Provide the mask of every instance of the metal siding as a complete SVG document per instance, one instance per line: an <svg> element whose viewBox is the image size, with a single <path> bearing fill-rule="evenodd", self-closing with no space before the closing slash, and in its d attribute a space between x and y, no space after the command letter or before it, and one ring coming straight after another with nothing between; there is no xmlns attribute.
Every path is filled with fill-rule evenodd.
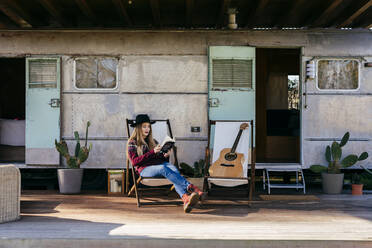
<svg viewBox="0 0 372 248"><path fill-rule="evenodd" d="M130 95L124 94L117 95L109 94L68 94L64 96L64 100L69 103L63 106L69 106L71 103L70 113L65 113L64 116L68 116L63 129L71 133L63 133L64 136L73 137L73 131L85 132L86 122L91 120L91 125L89 129L89 137L126 137L125 118L133 119L137 113L147 113L152 119L170 119L173 132L176 137L201 137L205 138L207 135L207 115L206 111L207 107L207 95L188 95L160 94L134 94ZM201 133L190 133L191 126L201 126Z"/></svg>
<svg viewBox="0 0 372 248"><path fill-rule="evenodd" d="M370 78L371 70L362 66L360 76L361 80L359 89L347 91L335 90L324 92L317 89L315 83L316 79L309 79L302 85L305 95L302 96L303 107L302 118L302 148L304 165L307 169L312 164L326 164L324 154L326 145L331 144L334 139L341 139L345 132L349 131L351 136L351 141L347 144L343 150L344 155L352 153L357 154L366 151L371 155L372 147L372 90L370 82ZM368 166L372 166L372 156L362 163ZM313 57L307 56L303 58L303 67L305 67L305 61L313 59ZM352 168L358 168L359 163ZM306 102L307 108L303 108Z"/></svg>
<svg viewBox="0 0 372 248"><path fill-rule="evenodd" d="M125 168L126 150L126 139L124 140L89 140L88 143L92 143L92 149L89 157L86 162L82 163L82 168ZM207 141L190 141L176 140L178 162L185 162L191 165L200 158L204 158L205 152L205 148L207 145ZM67 143L70 151L74 150L76 142L68 139ZM63 157L62 164L66 166L66 161Z"/></svg>
<svg viewBox="0 0 372 248"><path fill-rule="evenodd" d="M356 30L348 31L250 31L243 32L229 31L184 32L180 31L160 32L147 31L141 32L112 31L103 32L90 30L79 32L60 32L56 31L44 32L15 32L11 31L1 32L2 36L0 52L4 56L24 56L24 54L67 54L63 58L63 79L62 86L63 90L70 93L64 94L63 111L63 135L72 136L75 126L81 128L80 131L84 132L83 124L76 125L72 122L88 112L78 112L85 109L71 103L73 96L79 95L83 98L87 97L91 99L89 94L82 94L73 87L72 71L71 66L73 61L70 56L85 55L122 55L124 66L121 77L126 77L120 86L120 92L138 92L144 90L151 92L202 92L207 93L207 47L211 45L238 46L253 46L279 48L299 47L303 46L303 55L309 59L315 56L363 56L367 62L372 60L371 32L361 32ZM144 75L140 65L150 58L155 58L160 62L169 60L168 66L159 66L158 72L167 75L160 80L138 82ZM304 162L306 166L314 159L323 159L323 147L330 142L325 142L307 141L303 150ZM192 104L187 110L196 113L190 117L195 126L202 122L202 131L207 127L207 121L200 121L194 117L201 114L206 116L208 111L206 95L202 104L189 103L203 97L198 98L187 98L181 103ZM358 93L366 95L372 93L372 69L361 66L361 86ZM135 114L134 110L145 111L142 107L134 107L133 98L148 97L144 95L129 95L123 94L122 98L129 97L123 104L129 104L125 107L120 107L123 115ZM178 123L182 135L199 137L199 134L190 134L188 126L182 123ZM121 117L109 123L119 130L123 124ZM307 85L308 93L317 93L314 82L309 81ZM359 142L363 147L359 151L367 150L371 151L371 143ZM190 141L187 146L198 146L205 141ZM303 121L303 128L310 128L319 121L307 123ZM177 68L172 75L166 72L173 68ZM183 110L183 105L178 105L177 109ZM178 118L178 114L173 117L169 114L170 119ZM163 95L159 95L152 99L159 99ZM315 148L322 150L321 152L314 152ZM150 75L146 75L146 80L151 79ZM332 125L325 128L331 131ZM120 152L119 144L115 151ZM371 104L364 107L372 108ZM155 115L158 110L152 110ZM106 168L106 163L100 168ZM181 71L184 65L185 72ZM177 100L181 95L176 95ZM370 122L366 126L372 126ZM110 156L105 159L111 160Z"/></svg>
<svg viewBox="0 0 372 248"><path fill-rule="evenodd" d="M123 92L191 92L207 93L207 63L206 56L132 56L122 57L121 83L120 90Z"/></svg>

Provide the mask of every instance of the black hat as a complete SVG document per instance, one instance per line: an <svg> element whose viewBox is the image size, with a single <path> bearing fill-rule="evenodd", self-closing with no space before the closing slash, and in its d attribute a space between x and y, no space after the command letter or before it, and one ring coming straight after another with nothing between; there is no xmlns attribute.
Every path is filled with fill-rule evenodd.
<svg viewBox="0 0 372 248"><path fill-rule="evenodd" d="M131 124L130 125L131 127L135 127L135 126L143 123L147 123L145 122L152 124L156 122L154 121L150 121L150 119L148 115L146 114L140 114L136 116L136 120Z"/></svg>

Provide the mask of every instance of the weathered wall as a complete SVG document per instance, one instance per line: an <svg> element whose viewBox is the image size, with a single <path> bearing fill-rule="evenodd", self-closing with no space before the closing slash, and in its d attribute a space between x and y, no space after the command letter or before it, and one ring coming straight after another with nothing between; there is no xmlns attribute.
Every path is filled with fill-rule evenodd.
<svg viewBox="0 0 372 248"><path fill-rule="evenodd" d="M326 164L324 153L326 146L330 144L334 139L340 140L346 131L349 131L351 136L350 142L343 148L343 154L346 155L351 153L356 154L366 151L371 155L366 161L360 162L370 167L372 166L372 69L363 66L364 61L372 61L372 57L365 52L360 70L360 86L359 90L345 91L340 90L324 91L317 89L315 80L310 80L306 81L306 89L303 85L303 91L308 96L303 96L303 103L306 102L307 108L303 108L302 117L303 129L302 127L303 153L303 158L305 165L318 164ZM355 48L347 49L343 48L343 56L354 56L351 51ZM329 54L329 51L324 51L324 56L336 56L336 50ZM304 56L303 61L309 60L314 57ZM367 52L372 45L366 46ZM359 168L358 164L353 167ZM372 44L372 38L369 43Z"/></svg>
<svg viewBox="0 0 372 248"><path fill-rule="evenodd" d="M165 31L158 32L144 31L40 31L24 32L2 31L0 35L0 56L49 55L62 55L62 136L71 143L73 131L85 132L85 122L89 119L92 123L89 136L92 137L93 149L92 154L85 166L104 168L120 167L124 165L124 149L126 140L125 119L132 118L138 113L148 113L153 118L170 118L174 134L179 140L179 160L191 163L203 157L207 136L207 47L213 45L232 45L281 48L303 47L304 61L316 56L372 56L372 33L368 31L335 31L323 32L289 31ZM342 136L345 130L350 130L353 137L363 138L365 141L352 141L347 149L359 152L365 149L371 153L372 143L372 101L372 68L362 68L361 89L353 95L326 95L317 96L314 84L308 83L307 92L314 94L307 96L308 108L303 110L303 161L305 166L317 161L323 161L323 148L330 141L320 141L316 138L334 139ZM83 55L110 55L120 57L120 82L118 88L103 94L98 91L76 90L73 85L73 57ZM201 133L190 133L190 126L201 126Z"/></svg>

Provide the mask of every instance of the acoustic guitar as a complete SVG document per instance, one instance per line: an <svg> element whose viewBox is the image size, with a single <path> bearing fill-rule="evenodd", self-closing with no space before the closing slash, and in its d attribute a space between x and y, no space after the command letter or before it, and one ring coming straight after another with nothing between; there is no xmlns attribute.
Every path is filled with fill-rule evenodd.
<svg viewBox="0 0 372 248"><path fill-rule="evenodd" d="M225 148L221 150L218 160L217 160L210 166L209 171L210 176L215 177L243 177L243 172L244 154L240 153L236 153L235 151L239 142L241 135L244 129L245 129L250 125L247 123L242 123L240 126L239 131L232 147L233 148Z"/></svg>

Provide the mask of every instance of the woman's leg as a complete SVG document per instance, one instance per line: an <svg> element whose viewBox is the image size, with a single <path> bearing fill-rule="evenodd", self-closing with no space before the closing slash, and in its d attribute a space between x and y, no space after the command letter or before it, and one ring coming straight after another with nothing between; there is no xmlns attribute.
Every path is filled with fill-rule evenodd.
<svg viewBox="0 0 372 248"><path fill-rule="evenodd" d="M197 187L194 185L190 183L184 178L184 180L186 180L188 184L187 188L186 186L186 191L190 193L195 192L199 195L200 200L203 201L205 198L205 193ZM172 165L174 164L167 163L166 166L172 170L178 173L180 173L179 172L176 166ZM182 175L179 176L183 177Z"/></svg>
<svg viewBox="0 0 372 248"><path fill-rule="evenodd" d="M175 166L169 163L165 163L160 165L155 165L149 166L143 169L141 173L142 178L143 177L164 177L171 181L174 184L176 192L180 195L181 199L183 195L187 193L187 187L191 184L182 176L181 176L179 172Z"/></svg>
<svg viewBox="0 0 372 248"><path fill-rule="evenodd" d="M168 162L164 164L168 169L172 170L177 177L177 184L175 183L174 185L177 192L181 191L184 192L188 192L188 188L191 183L186 180L180 173L177 167L174 165Z"/></svg>

